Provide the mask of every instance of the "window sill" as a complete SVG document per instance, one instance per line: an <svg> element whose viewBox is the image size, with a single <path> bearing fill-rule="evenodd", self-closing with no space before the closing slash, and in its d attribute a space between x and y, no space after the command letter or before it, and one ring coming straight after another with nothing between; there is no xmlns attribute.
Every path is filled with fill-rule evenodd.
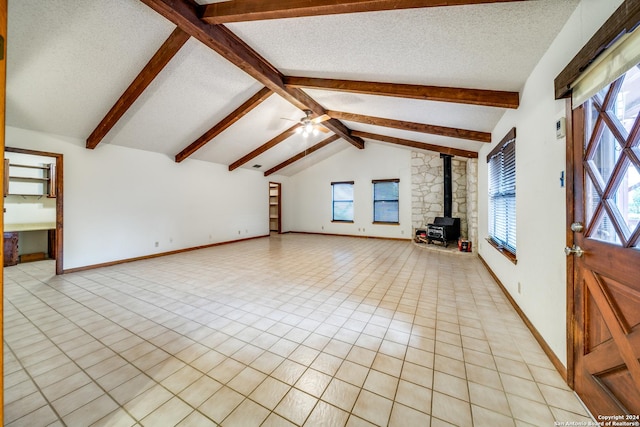
<svg viewBox="0 0 640 427"><path fill-rule="evenodd" d="M503 247L497 244L494 240L490 238L486 238L487 242L499 252L512 262L513 264L517 264L517 259L515 254Z"/></svg>
<svg viewBox="0 0 640 427"><path fill-rule="evenodd" d="M373 224L382 225L393 225L398 226L401 224L398 222L377 222L375 221L371 223Z"/></svg>
<svg viewBox="0 0 640 427"><path fill-rule="evenodd" d="M351 224L355 222L352 220L333 220L330 222L335 223L351 223Z"/></svg>

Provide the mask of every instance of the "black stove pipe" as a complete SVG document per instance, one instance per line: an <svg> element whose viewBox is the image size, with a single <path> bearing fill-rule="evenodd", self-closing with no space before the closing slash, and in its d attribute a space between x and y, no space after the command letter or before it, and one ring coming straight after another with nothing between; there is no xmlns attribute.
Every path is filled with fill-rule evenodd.
<svg viewBox="0 0 640 427"><path fill-rule="evenodd" d="M448 218L452 218L452 165L451 160L452 156L445 154L440 154L440 156L443 160L444 184L444 217Z"/></svg>

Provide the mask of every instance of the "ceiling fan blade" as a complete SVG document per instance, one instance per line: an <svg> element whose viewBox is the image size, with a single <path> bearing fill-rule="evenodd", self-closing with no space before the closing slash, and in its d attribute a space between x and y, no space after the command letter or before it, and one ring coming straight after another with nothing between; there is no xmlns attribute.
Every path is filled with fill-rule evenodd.
<svg viewBox="0 0 640 427"><path fill-rule="evenodd" d="M331 117L326 114L321 115L311 120L313 124L318 124L330 119Z"/></svg>
<svg viewBox="0 0 640 427"><path fill-rule="evenodd" d="M315 128L324 133L330 133L330 131L324 127L322 126L316 126Z"/></svg>
<svg viewBox="0 0 640 427"><path fill-rule="evenodd" d="M297 120L295 120L288 118L282 117L279 119L295 122L297 122Z"/></svg>

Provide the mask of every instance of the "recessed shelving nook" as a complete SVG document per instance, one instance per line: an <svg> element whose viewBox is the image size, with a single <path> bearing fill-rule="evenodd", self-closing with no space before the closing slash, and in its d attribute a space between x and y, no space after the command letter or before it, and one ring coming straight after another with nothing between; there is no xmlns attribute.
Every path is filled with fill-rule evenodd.
<svg viewBox="0 0 640 427"><path fill-rule="evenodd" d="M281 221L280 217L281 213L281 207L280 194L281 184L270 182L269 185L269 226L270 232L281 232Z"/></svg>
<svg viewBox="0 0 640 427"><path fill-rule="evenodd" d="M15 163L11 163L9 159L5 159L5 166L4 185L5 197L10 195L47 197L56 198L55 167L54 163L49 164L31 165Z"/></svg>

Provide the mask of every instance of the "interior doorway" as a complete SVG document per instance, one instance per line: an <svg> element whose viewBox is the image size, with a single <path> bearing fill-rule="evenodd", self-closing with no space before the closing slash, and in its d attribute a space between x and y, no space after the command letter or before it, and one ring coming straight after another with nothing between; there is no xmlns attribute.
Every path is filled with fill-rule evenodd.
<svg viewBox="0 0 640 427"><path fill-rule="evenodd" d="M23 262L47 257L55 260L57 274L63 274L63 154L53 153L19 148L5 147L4 182L5 195L3 221L5 258L9 255L7 249L17 252L13 256L18 256L17 241L21 233L24 250L20 256ZM42 211L47 211L47 207L55 211L51 217L42 217ZM11 221L11 225L7 224L7 218L13 214L17 217ZM30 216L29 211L34 205L34 214ZM37 236L42 234L44 238Z"/></svg>
<svg viewBox="0 0 640 427"><path fill-rule="evenodd" d="M281 234L281 183L269 182L269 228L270 232Z"/></svg>

